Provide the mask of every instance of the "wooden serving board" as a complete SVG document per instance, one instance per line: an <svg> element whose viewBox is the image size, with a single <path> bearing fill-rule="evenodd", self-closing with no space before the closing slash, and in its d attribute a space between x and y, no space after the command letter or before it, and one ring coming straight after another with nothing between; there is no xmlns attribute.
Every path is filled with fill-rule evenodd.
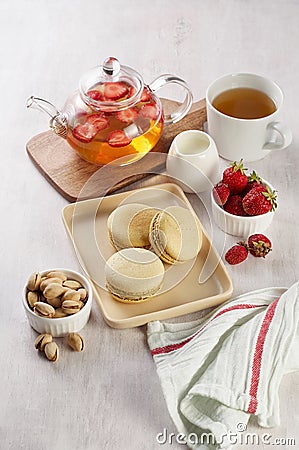
<svg viewBox="0 0 299 450"><path fill-rule="evenodd" d="M188 129L197 129L202 130L206 119L206 113L205 100L200 100L192 105L190 112L179 122L164 127L162 135L157 145L150 153L140 160L126 166L104 166L100 167L89 163L80 158L64 139L58 136L52 131L47 131L32 137L26 146L27 153L35 165L42 174L58 192L70 202L107 195L144 177L161 172L165 169L166 154L174 137L179 133ZM172 100L163 100L163 105L168 109L177 105ZM155 153L155 158L150 154Z"/></svg>

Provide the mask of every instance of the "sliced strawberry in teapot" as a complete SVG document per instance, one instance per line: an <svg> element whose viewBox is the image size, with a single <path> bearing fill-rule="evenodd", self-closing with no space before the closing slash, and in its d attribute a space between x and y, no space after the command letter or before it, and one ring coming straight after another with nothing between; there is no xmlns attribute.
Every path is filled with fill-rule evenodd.
<svg viewBox="0 0 299 450"><path fill-rule="evenodd" d="M150 88L144 87L140 100L142 102L147 102L151 100L151 93L149 89Z"/></svg>
<svg viewBox="0 0 299 450"><path fill-rule="evenodd" d="M141 95L140 100L142 102L146 102L151 101L152 97L151 96L151 92L148 87L144 87L144 88ZM129 88L128 94L128 98L133 97L131 96L135 95L136 91L135 87L131 86Z"/></svg>
<svg viewBox="0 0 299 450"><path fill-rule="evenodd" d="M123 97L128 94L128 87L125 83L121 82L106 82L104 83L103 94L105 99L108 100L117 100Z"/></svg>
<svg viewBox="0 0 299 450"><path fill-rule="evenodd" d="M98 131L96 126L87 122L83 123L85 124L80 124L75 127L72 132L74 137L81 142L86 143L88 143L92 141L96 135Z"/></svg>
<svg viewBox="0 0 299 450"><path fill-rule="evenodd" d="M109 123L109 122L104 113L96 113L87 116L86 121L87 122L93 125L97 128L98 131L102 130L108 127Z"/></svg>
<svg viewBox="0 0 299 450"><path fill-rule="evenodd" d="M131 98L134 94L135 96L136 91L135 87L131 86L130 85L128 92L128 98Z"/></svg>
<svg viewBox="0 0 299 450"><path fill-rule="evenodd" d="M108 144L112 147L123 147L130 144L132 140L131 138L127 136L123 130L113 130L108 136L107 140Z"/></svg>
<svg viewBox="0 0 299 450"><path fill-rule="evenodd" d="M148 118L152 120L156 120L157 119L159 115L159 111L156 104L154 103L147 103L141 108L139 113L140 113L141 116L144 117Z"/></svg>
<svg viewBox="0 0 299 450"><path fill-rule="evenodd" d="M92 141L98 132L108 127L109 123L108 120L103 113L98 113L96 114L92 114L84 117L85 119L84 123L78 124L73 130L73 136L80 141L84 143L88 143Z"/></svg>
<svg viewBox="0 0 299 450"><path fill-rule="evenodd" d="M93 90L89 90L87 93L88 97L89 97L94 100L99 101L105 100L104 99L102 93L98 90L94 89Z"/></svg>
<svg viewBox="0 0 299 450"><path fill-rule="evenodd" d="M131 107L133 108L127 108L127 109L116 112L115 117L120 121L124 123L132 123L137 119L139 112L137 108Z"/></svg>

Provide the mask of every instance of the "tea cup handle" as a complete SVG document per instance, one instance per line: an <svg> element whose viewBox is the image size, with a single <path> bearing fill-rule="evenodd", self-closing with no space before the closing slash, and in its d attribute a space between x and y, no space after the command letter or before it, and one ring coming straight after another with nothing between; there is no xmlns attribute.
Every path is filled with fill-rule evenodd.
<svg viewBox="0 0 299 450"><path fill-rule="evenodd" d="M163 74L153 81L148 87L154 92L161 88L167 84L172 83L177 84L181 86L185 89L185 97L183 102L172 112L164 116L164 122L166 125L178 122L180 120L187 114L192 104L193 98L192 94L186 82L182 79L173 75L169 74Z"/></svg>
<svg viewBox="0 0 299 450"><path fill-rule="evenodd" d="M271 131L273 138L264 144L263 149L268 150L279 150L283 149L287 147L291 144L292 140L292 135L291 131L288 126L280 122L271 122L267 127L267 131Z"/></svg>

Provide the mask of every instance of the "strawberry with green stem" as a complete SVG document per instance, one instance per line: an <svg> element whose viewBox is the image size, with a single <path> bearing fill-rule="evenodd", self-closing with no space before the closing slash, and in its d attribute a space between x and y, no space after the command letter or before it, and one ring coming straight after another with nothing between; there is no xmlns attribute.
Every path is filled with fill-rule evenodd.
<svg viewBox="0 0 299 450"><path fill-rule="evenodd" d="M229 189L231 194L237 194L241 193L247 184L248 181L247 176L245 173L246 168L243 167L243 160L241 159L238 164L236 161L231 164L231 166L224 170L223 175L222 182L227 185Z"/></svg>
<svg viewBox="0 0 299 450"><path fill-rule="evenodd" d="M270 240L264 235L259 233L257 234L251 235L248 239L248 248L251 254L256 257L261 257L265 258L265 257L272 249L272 244Z"/></svg>
<svg viewBox="0 0 299 450"><path fill-rule="evenodd" d="M247 177L247 184L243 190L242 193L243 197L244 196L253 188L259 185L264 185L262 180L261 177L260 178L254 170L253 170L251 174Z"/></svg>
<svg viewBox="0 0 299 450"><path fill-rule="evenodd" d="M243 198L242 205L244 210L248 215L253 216L265 214L276 209L277 205L276 198L277 200L276 192L275 190L271 191L271 189L267 186L261 184L251 189Z"/></svg>

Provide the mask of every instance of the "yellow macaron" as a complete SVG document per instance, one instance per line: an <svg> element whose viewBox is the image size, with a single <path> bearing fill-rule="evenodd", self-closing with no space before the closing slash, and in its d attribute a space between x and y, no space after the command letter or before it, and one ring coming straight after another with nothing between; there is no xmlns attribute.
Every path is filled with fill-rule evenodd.
<svg viewBox="0 0 299 450"><path fill-rule="evenodd" d="M156 254L148 250L139 248L127 248L115 253L107 260L105 267L106 286L111 295L118 301L126 303L140 303L148 300L156 294L160 289L162 285L165 271L163 264Z"/></svg>
<svg viewBox="0 0 299 450"><path fill-rule="evenodd" d="M153 250L162 260L169 264L173 264L177 262L184 262L195 258L199 252L202 244L202 233L199 222L193 213L188 209L178 206L170 206L163 211L159 211L153 218L150 227L149 239Z"/></svg>
<svg viewBox="0 0 299 450"><path fill-rule="evenodd" d="M160 209L149 207L145 204L133 203L130 204L125 204L118 207L109 215L107 223L109 237L112 244L117 250L125 248L135 247L144 248L150 248L149 235L149 230L152 219Z"/></svg>

